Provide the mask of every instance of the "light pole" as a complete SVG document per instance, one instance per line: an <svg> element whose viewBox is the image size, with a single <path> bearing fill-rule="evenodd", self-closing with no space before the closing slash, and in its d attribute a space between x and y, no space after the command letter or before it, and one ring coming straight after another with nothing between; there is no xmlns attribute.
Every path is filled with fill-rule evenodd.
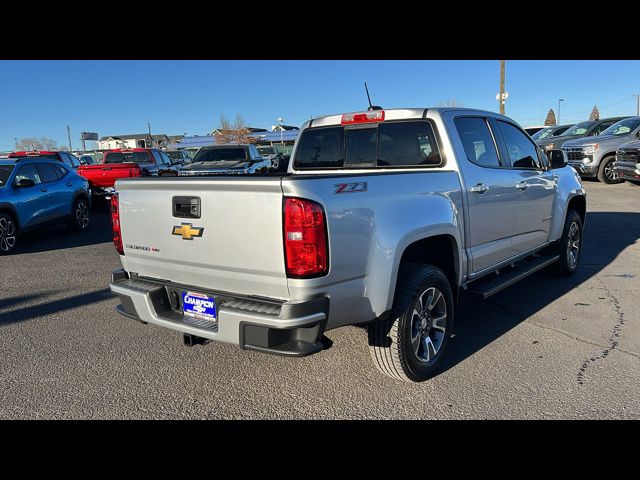
<svg viewBox="0 0 640 480"><path fill-rule="evenodd" d="M153 139L151 135L151 131L150 124L151 123L147 122L148 128L149 142L150 140L150 147L153 148Z"/></svg>
<svg viewBox="0 0 640 480"><path fill-rule="evenodd" d="M284 145L283 138L283 129L281 124L281 131L280 129L281 135L281 144ZM283 123L285 120L284 118L280 117L277 120L278 123L283 124Z"/></svg>
<svg viewBox="0 0 640 480"><path fill-rule="evenodd" d="M558 112L556 118L556 126L560 125L560 121L559 123L560 117L560 106L562 101L564 101L564 99L558 99Z"/></svg>

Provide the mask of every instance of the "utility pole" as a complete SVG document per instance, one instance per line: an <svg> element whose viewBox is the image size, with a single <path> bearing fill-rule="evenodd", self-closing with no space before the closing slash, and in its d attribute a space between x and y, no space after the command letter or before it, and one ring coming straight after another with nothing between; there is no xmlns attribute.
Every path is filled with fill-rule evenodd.
<svg viewBox="0 0 640 480"><path fill-rule="evenodd" d="M148 127L148 131L150 143L151 148L153 148L153 139L151 135L151 131L150 124L151 123L147 122Z"/></svg>
<svg viewBox="0 0 640 480"><path fill-rule="evenodd" d="M562 101L564 101L564 99L558 99L558 107L556 119L556 126L560 125L560 106Z"/></svg>
<svg viewBox="0 0 640 480"><path fill-rule="evenodd" d="M639 93L632 95L632 96L636 97L637 103L637 111L636 116L640 116L640 93Z"/></svg>
<svg viewBox="0 0 640 480"><path fill-rule="evenodd" d="M500 60L500 90L499 109L499 113L503 115L505 114L505 106L504 108L505 100L505 60Z"/></svg>
<svg viewBox="0 0 640 480"><path fill-rule="evenodd" d="M69 151L72 151L72 147L70 131L70 127L67 125L68 138L69 146Z"/></svg>
<svg viewBox="0 0 640 480"><path fill-rule="evenodd" d="M84 136L82 136L81 141L82 139L82 144L83 152L86 152L86 146Z"/></svg>
<svg viewBox="0 0 640 480"><path fill-rule="evenodd" d="M17 137L14 137L15 148L17 152L18 145L18 141Z"/></svg>

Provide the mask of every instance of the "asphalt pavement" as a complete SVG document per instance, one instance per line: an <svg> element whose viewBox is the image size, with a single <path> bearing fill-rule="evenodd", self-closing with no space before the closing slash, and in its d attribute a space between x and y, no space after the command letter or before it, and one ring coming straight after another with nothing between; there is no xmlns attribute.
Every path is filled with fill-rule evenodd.
<svg viewBox="0 0 640 480"><path fill-rule="evenodd" d="M368 351L366 329L350 326L326 333L333 346L315 355L299 359L272 356L217 343L185 348L180 333L128 320L114 312L118 301L108 290L111 270L121 266L111 240L110 220L106 210L95 212L88 233L68 233L62 226L26 236L15 254L0 258L0 419L251 419L297 419L324 418L351 419L578 418L640 418L640 298L640 186L602 184L586 181L588 210L581 264L575 276L561 280L541 271L484 302L464 297L458 308L455 333L443 373L421 384L402 383L381 375L375 370Z"/></svg>

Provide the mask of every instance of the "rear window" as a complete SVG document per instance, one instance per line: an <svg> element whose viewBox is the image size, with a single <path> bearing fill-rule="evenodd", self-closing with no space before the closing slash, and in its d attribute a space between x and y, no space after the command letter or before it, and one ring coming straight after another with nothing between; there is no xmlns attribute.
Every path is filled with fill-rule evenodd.
<svg viewBox="0 0 640 480"><path fill-rule="evenodd" d="M170 158L174 160L179 160L183 158L183 153L180 151L168 151L170 152L166 152L169 157Z"/></svg>
<svg viewBox="0 0 640 480"><path fill-rule="evenodd" d="M0 187L5 186L9 178L14 167L13 165L0 165Z"/></svg>
<svg viewBox="0 0 640 480"><path fill-rule="evenodd" d="M150 162L149 156L147 152L113 152L105 154L104 163L127 163L131 162L138 163Z"/></svg>
<svg viewBox="0 0 640 480"><path fill-rule="evenodd" d="M373 126L351 128L335 127L309 129L301 134L294 161L294 167L298 169L347 168L372 168L376 167L389 168L440 166L442 162L432 126L429 122L421 120L383 123Z"/></svg>
<svg viewBox="0 0 640 480"><path fill-rule="evenodd" d="M199 150L194 159L194 162L206 162L229 161L241 161L248 160L244 148L204 148Z"/></svg>

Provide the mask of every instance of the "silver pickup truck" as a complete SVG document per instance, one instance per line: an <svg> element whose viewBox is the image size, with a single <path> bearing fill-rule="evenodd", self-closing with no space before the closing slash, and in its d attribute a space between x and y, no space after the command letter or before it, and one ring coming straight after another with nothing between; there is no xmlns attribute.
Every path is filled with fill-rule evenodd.
<svg viewBox="0 0 640 480"><path fill-rule="evenodd" d="M214 339L252 350L299 357L321 351L324 332L344 325L368 324L370 351L378 370L400 380L421 381L433 376L440 367L454 328L454 307L463 288L485 298L547 266L566 276L577 269L586 210L585 191L575 170L566 164L550 165L544 153L516 123L506 117L487 111L456 108L371 110L327 116L305 122L294 148L287 173L276 176L235 176L119 179L112 207L114 241L124 269L112 272L111 290L120 297L119 313L129 318L180 331L188 345Z"/></svg>

